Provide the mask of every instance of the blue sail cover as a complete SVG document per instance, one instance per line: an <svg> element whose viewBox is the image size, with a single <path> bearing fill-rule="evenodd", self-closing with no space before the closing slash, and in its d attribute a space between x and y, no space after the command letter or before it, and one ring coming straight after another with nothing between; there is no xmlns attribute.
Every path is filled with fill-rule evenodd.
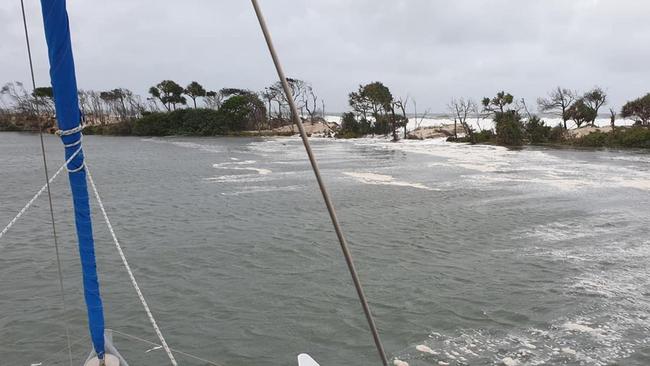
<svg viewBox="0 0 650 366"><path fill-rule="evenodd" d="M71 42L69 24L65 0L41 0L41 4L50 65L50 74L55 104L56 114L59 129L63 131L74 129L80 125L80 114L73 56ZM85 169L82 168L84 159L82 151L68 165L70 183L74 205L75 219L83 276L84 294L87 310L91 337L95 351L100 359L104 357L104 320L102 303L100 295L95 256L93 235ZM81 147L81 131L62 137L65 148L66 161Z"/></svg>

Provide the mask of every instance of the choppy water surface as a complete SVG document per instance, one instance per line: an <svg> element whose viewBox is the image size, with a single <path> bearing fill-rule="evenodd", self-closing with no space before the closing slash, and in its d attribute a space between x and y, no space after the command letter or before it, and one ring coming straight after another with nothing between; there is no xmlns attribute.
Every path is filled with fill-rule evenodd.
<svg viewBox="0 0 650 366"><path fill-rule="evenodd" d="M650 209L650 154L636 151L584 151L529 148L519 151L487 146L467 146L434 141L393 143L374 140L343 141L313 140L314 148L333 195L388 352L411 365L650 365L650 302L648 216ZM379 363L340 251L299 139L162 138L156 139L97 137L85 138L88 160L118 235L155 316L172 347L227 365L292 365L298 352L309 352L324 365L375 365ZM42 198L0 243L0 365L66 364L63 324L46 200ZM95 215L98 260L107 327L154 341L155 337L99 215ZM0 134L0 227L7 223L43 182L37 135L5 133ZM68 319L77 365L89 349L67 178L62 177L52 185L61 243ZM166 364L163 352L116 334L116 343L133 365ZM52 169L61 164L62 149L55 137L46 137ZM181 365L206 364L178 355Z"/></svg>

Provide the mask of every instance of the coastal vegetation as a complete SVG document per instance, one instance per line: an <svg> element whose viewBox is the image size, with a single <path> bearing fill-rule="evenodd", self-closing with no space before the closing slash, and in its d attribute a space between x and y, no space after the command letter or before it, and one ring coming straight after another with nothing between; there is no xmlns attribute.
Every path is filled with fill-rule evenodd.
<svg viewBox="0 0 650 366"><path fill-rule="evenodd" d="M404 127L404 135L406 135L406 127L408 123L408 119L406 111L406 101L400 98L394 98L389 88L380 82L373 82L368 84L359 86L358 90L349 94L348 101L349 105L352 109L352 112L348 112L343 115L341 121L341 126L336 137L349 138L361 137L367 135L382 135L386 136L391 135L394 141L399 140L398 130Z"/></svg>
<svg viewBox="0 0 650 366"><path fill-rule="evenodd" d="M185 87L172 80L164 80L148 88L149 97L144 98L125 88L118 88L106 91L80 90L78 94L82 122L85 126L85 134L146 135L153 136L176 135L244 135L265 134L288 134L273 129L292 125L288 102L278 82L258 92L237 88L223 88L219 90L209 90L194 80ZM36 131L40 129L50 131L55 130L54 102L51 88L38 88L30 94L20 82L11 82L4 85L0 91L0 131ZM307 115L310 122L323 122L324 102L318 97L309 83L298 79L288 79L301 116Z"/></svg>
<svg viewBox="0 0 650 366"><path fill-rule="evenodd" d="M554 117L558 117L563 121L555 126L548 125L541 117L530 112L524 99L517 101L512 94L501 91L491 98L487 97L482 99L482 110L479 110L471 99L453 99L449 106L456 124L457 120L465 132L463 137L450 136L447 141L477 143L490 143L506 146L520 146L526 144L559 144L586 147L619 147L650 148L650 94L626 103L621 110L620 116L635 120L635 125L630 127L616 126L617 111L610 109L610 126L598 128L595 123L601 109L607 102L607 95L602 88L596 87L583 94L559 87L549 93L547 97L537 99L538 110ZM473 113L478 120L486 116L491 116L494 126L494 130L483 130L475 131L467 122L469 113ZM567 127L570 120L578 129L572 130ZM587 133L581 133L582 126L591 126Z"/></svg>
<svg viewBox="0 0 650 366"><path fill-rule="evenodd" d="M349 111L343 113L338 124L325 122L325 102L318 97L310 83L299 79L287 78L288 83L303 121L321 125L318 133L339 138L358 138L366 136L383 136L394 141L401 139L418 139L445 136L449 142L484 143L515 147L527 144L556 144L590 147L625 147L650 148L650 94L626 102L618 113L614 108L609 108L610 126L596 126L596 119L608 102L607 93L599 86L582 93L567 88L557 87L536 101L538 115L530 111L524 99L519 99L505 91L498 91L495 96L482 98L479 103L470 98L452 98L448 104L447 118L453 121L453 125L438 127L419 127L429 111L418 115L416 101L411 97L396 97L387 85L379 81L363 84L348 94ZM149 88L147 97L140 96L125 88L117 88L103 91L79 90L79 103L86 134L154 136L183 135L211 136L220 135L250 136L295 134L292 116L281 83L276 82L260 91L235 88L208 89L195 80L184 86L172 80L162 80ZM9 82L0 89L0 131L55 131L53 92L51 87L38 87L30 94L20 82ZM616 126L617 116L634 121L634 126ZM550 126L545 120L546 116L562 122ZM481 121L492 120L489 128L482 128ZM568 128L571 122L577 129Z"/></svg>

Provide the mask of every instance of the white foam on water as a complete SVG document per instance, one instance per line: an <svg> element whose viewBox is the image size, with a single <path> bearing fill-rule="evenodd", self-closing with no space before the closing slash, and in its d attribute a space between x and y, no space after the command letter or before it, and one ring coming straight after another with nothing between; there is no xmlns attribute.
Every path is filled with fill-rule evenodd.
<svg viewBox="0 0 650 366"><path fill-rule="evenodd" d="M575 268L581 270L580 274L566 279L566 284L558 289L577 299L599 297L595 302L589 301L591 305L580 308L572 315L558 319L547 330L535 332L543 343L542 349L552 349L551 357L571 357L586 365L606 365L624 360L645 344L644 340L630 334L647 333L650 328L650 303L646 300L650 287L650 279L647 274L647 263L650 258L650 242L626 242L617 238L623 238L628 230L639 230L633 225L643 225L642 221L630 221L625 212L603 212L592 217L582 217L579 222L553 223L545 226L558 229L557 233L541 236L552 244L553 240L567 240L571 245L559 248L545 246L530 250L516 250L522 256L536 255L559 261L572 261ZM618 239L607 243L569 240L593 236L598 237L609 235ZM624 225L616 226L623 219L627 219ZM530 351L535 353L540 351L539 347ZM568 232L561 234L562 228Z"/></svg>
<svg viewBox="0 0 650 366"><path fill-rule="evenodd" d="M519 361L514 359L510 357L504 357L501 361L501 363L505 366L517 366L520 364Z"/></svg>
<svg viewBox="0 0 650 366"><path fill-rule="evenodd" d="M272 170L263 168L247 167L232 167L227 169L238 170L249 170L254 171L261 175L266 175L272 173Z"/></svg>
<svg viewBox="0 0 650 366"><path fill-rule="evenodd" d="M642 190L650 190L650 178L646 178L614 177L612 181L618 186L625 188L632 188Z"/></svg>
<svg viewBox="0 0 650 366"><path fill-rule="evenodd" d="M462 365L487 364L491 361L494 365L548 365L577 363L592 366L605 366L625 359L633 353L636 348L644 344L643 340L627 340L623 335L627 327L613 324L614 320L620 321L621 313L610 319L611 324L596 324L594 320L582 317L571 320L567 319L559 319L546 330L530 329L514 330L510 333L495 332L477 329L461 330L459 336L448 336L438 333L432 333L428 340L415 346L420 355L426 354L425 358L405 352L400 355L400 359L407 360L411 357L425 363L435 364L446 363ZM433 354L426 351L440 348L440 353Z"/></svg>
<svg viewBox="0 0 650 366"><path fill-rule="evenodd" d="M249 160L241 161L235 158L231 158L231 159L235 159L237 160L231 162L217 163L213 164L214 169L215 168L231 168L232 166L243 165L247 165L254 164L258 161L253 160Z"/></svg>
<svg viewBox="0 0 650 366"><path fill-rule="evenodd" d="M414 118L413 116L409 116L410 123L407 126L407 130L411 131L418 127L437 127L445 125L450 125L454 123L453 119L446 116L438 116L422 118ZM467 121L469 125L477 129L494 129L494 123L491 117L475 119L475 116L471 116ZM563 123L561 118L550 116L540 116L546 126L554 127ZM595 125L601 127L605 127L610 126L610 118L596 118ZM619 118L616 122L616 126L630 126L636 122L630 119ZM329 122L335 122L339 124L341 123L341 116L328 116L330 115L324 117ZM568 122L567 128L574 128L575 124L571 121Z"/></svg>
<svg viewBox="0 0 650 366"><path fill-rule="evenodd" d="M586 323L583 321L578 321L574 322L568 321L562 325L562 328L566 329L567 331L574 332L586 333L594 337L600 337L604 336L607 332L602 329L593 328L591 324Z"/></svg>
<svg viewBox="0 0 650 366"><path fill-rule="evenodd" d="M585 161L554 155L552 150L544 151L527 148L516 151L497 146L448 143L444 139L418 140L404 140L396 143L381 139L364 139L355 143L360 146L370 146L380 149L396 150L412 153L424 154L445 160L428 163L429 168L460 168L476 172L483 175L474 177L469 173L463 177L477 184L508 182L519 184L538 184L565 191L575 191L587 188L616 187L650 190L650 171L643 171L634 166L624 166L607 164L606 159L601 161ZM631 156L631 161L643 161L648 158Z"/></svg>
<svg viewBox="0 0 650 366"><path fill-rule="evenodd" d="M254 171L261 175L266 175L272 173L272 170L263 168L252 167L248 166L241 166L244 165L251 165L257 162L254 160L249 160L245 161L230 162L222 163L217 163L212 165L216 169L238 170L247 171Z"/></svg>
<svg viewBox="0 0 650 366"><path fill-rule="evenodd" d="M416 350L420 351L421 352L430 354L434 355L438 355L439 353L433 350L429 347L425 345L421 344L416 346Z"/></svg>
<svg viewBox="0 0 650 366"><path fill-rule="evenodd" d="M576 355L577 353L577 352L569 347L563 347L562 349L561 347L561 352L572 355Z"/></svg>
<svg viewBox="0 0 650 366"><path fill-rule="evenodd" d="M627 161L637 163L639 162L644 163L649 163L650 165L650 156L644 155L628 155L624 156L616 156L608 157L606 158L610 160L621 161Z"/></svg>
<svg viewBox="0 0 650 366"><path fill-rule="evenodd" d="M408 187L426 190L438 190L419 183L415 183L397 180L393 177L389 175L380 174L367 172L343 172L343 174L353 178L357 181L361 183L373 185L387 185Z"/></svg>
<svg viewBox="0 0 650 366"><path fill-rule="evenodd" d="M224 175L213 177L205 178L206 181L220 183L245 183L260 182L264 182L268 181L267 175L253 174L236 174L232 175Z"/></svg>
<svg viewBox="0 0 650 366"><path fill-rule="evenodd" d="M146 139L141 139L141 141L156 143L165 144L169 144L180 147L194 149L203 151L207 152L218 153L222 153L223 149L217 146L197 143L185 141L176 141L172 139L154 138L148 138Z"/></svg>
<svg viewBox="0 0 650 366"><path fill-rule="evenodd" d="M291 185L289 186L283 186L279 187L275 186L253 186L247 187L243 190L232 192L222 192L221 195L226 196L236 196L250 194L261 193L276 192L280 192L284 191L288 192L300 190L306 187L299 185Z"/></svg>
<svg viewBox="0 0 650 366"><path fill-rule="evenodd" d="M444 160L430 163L428 167L446 169L461 168L480 175L464 174L463 178L472 184L472 188L485 189L506 182L513 183L508 187L526 189L527 183L547 186L551 189L559 189L563 191L619 187L650 191L650 171L639 170L637 166L608 165L608 161L650 162L650 158L646 156L630 155L609 157L605 156L596 161L583 161L555 155L550 151L542 151L531 148L515 151L500 146L448 143L443 139L417 140L402 140L396 143L381 136L373 138L342 140L329 140L324 144L314 147L326 149L330 154L337 149L351 145L429 155ZM272 137L259 141L253 141L247 144L251 151L274 159L273 164L305 164L304 153L298 137ZM213 152L222 152L220 148L215 146L191 142L167 139L151 138L143 141L172 144L177 146ZM413 188L430 189L429 187L415 183ZM268 173L268 168L257 172L261 174ZM365 183L373 184L371 179L365 179Z"/></svg>
<svg viewBox="0 0 650 366"><path fill-rule="evenodd" d="M608 230L606 229L598 229L588 222L584 221L585 222L553 222L548 224L538 225L526 230L518 235L523 238L533 238L547 242L563 241L595 236L602 234ZM554 252L563 257L567 257L567 253L563 253L557 250ZM555 249L541 248L540 250L545 250L552 251Z"/></svg>
<svg viewBox="0 0 650 366"><path fill-rule="evenodd" d="M523 344L522 345L527 348L531 349L535 349L538 348L534 345L525 341L521 343Z"/></svg>

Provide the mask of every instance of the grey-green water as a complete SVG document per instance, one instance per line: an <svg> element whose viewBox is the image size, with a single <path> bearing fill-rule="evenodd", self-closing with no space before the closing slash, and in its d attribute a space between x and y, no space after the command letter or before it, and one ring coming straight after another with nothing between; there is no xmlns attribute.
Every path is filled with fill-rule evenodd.
<svg viewBox="0 0 650 366"><path fill-rule="evenodd" d="M393 143L376 140L341 141L313 140L315 150L338 210L388 352L411 365L488 365L508 363L519 365L650 365L650 302L648 216L650 209L650 155L642 152L584 151L531 148L516 152L497 147L453 145L434 141ZM225 365L295 365L295 354L309 352L324 365L379 365L379 361L337 243L301 145L298 139L163 138L159 139L88 137L85 141L88 162L130 263L168 342L173 347ZM63 327L47 201L42 197L0 243L0 365L67 364ZM107 327L155 341L155 337L95 205L96 245ZM0 134L0 227L4 226L44 182L37 135L5 133ZM52 186L61 245L70 330L77 365L89 349L67 178L62 175ZM115 342L132 365L168 365L163 352L115 334ZM45 137L52 171L62 163L62 149L56 137ZM181 366L204 364L177 354ZM438 356L417 351L417 345L428 345Z"/></svg>

